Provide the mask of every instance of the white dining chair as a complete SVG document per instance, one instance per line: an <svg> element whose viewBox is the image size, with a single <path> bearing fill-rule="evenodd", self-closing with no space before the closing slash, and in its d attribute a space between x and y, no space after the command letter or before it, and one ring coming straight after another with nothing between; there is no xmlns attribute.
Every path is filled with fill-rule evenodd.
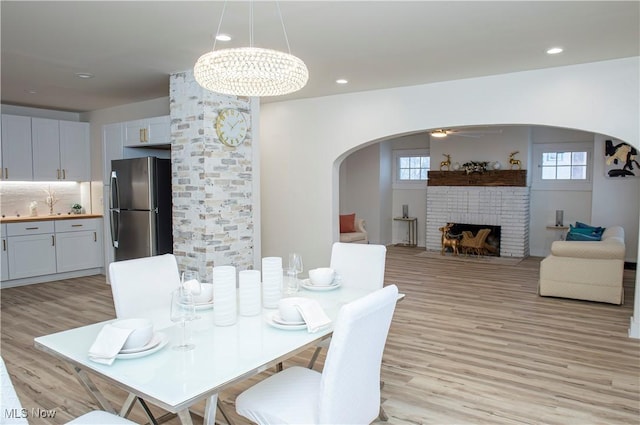
<svg viewBox="0 0 640 425"><path fill-rule="evenodd" d="M163 254L165 255L154 256L122 261L114 262L109 265L109 270L113 299L117 318L146 317L154 320L154 325L170 325L169 316L171 297L171 292L179 287L180 283L179 271L176 259L173 254Z"/></svg>
<svg viewBox="0 0 640 425"><path fill-rule="evenodd" d="M334 269L337 276L343 286L362 289L379 289L383 287L384 279L386 256L386 247L382 245L368 244L356 244L335 242L332 247L330 263L330 268ZM310 360L308 367L313 368L320 353L323 348L328 348L331 339L325 339L317 344L316 348Z"/></svg>
<svg viewBox="0 0 640 425"><path fill-rule="evenodd" d="M14 386L5 364L4 359L0 356L0 386L1 384L0 403L1 413L0 424L15 425L28 424L28 419L32 409L24 409L18 397ZM135 423L125 418L103 411L91 411L66 423L77 425L135 425Z"/></svg>
<svg viewBox="0 0 640 425"><path fill-rule="evenodd" d="M391 285L343 306L336 320L332 339L322 373L298 366L286 369L267 378L240 394L235 401L237 413L259 424L369 424L379 415L380 403L380 372L383 353L398 294L396 285Z"/></svg>

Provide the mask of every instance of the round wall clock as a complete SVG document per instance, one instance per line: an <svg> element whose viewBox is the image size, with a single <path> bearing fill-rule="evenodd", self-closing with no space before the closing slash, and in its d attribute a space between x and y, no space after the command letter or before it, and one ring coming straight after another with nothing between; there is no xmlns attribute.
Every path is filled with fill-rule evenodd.
<svg viewBox="0 0 640 425"><path fill-rule="evenodd" d="M234 148L244 141L248 130L246 121L244 115L239 111L235 109L224 109L219 112L215 125L216 132L220 141L226 145Z"/></svg>

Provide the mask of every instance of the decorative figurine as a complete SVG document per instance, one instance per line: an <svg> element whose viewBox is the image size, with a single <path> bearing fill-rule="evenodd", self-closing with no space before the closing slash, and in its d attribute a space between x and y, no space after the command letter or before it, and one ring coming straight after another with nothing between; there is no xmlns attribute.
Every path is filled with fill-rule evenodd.
<svg viewBox="0 0 640 425"><path fill-rule="evenodd" d="M37 205L37 201L31 201L29 206L30 212L30 216L33 217L38 216Z"/></svg>
<svg viewBox="0 0 640 425"><path fill-rule="evenodd" d="M449 223L438 229L442 232L441 243L442 246L441 251L441 255L444 255L446 247L450 247L452 250L452 254L458 257L459 253L459 239L455 236L451 235L449 232L452 227L453 227L453 223Z"/></svg>
<svg viewBox="0 0 640 425"><path fill-rule="evenodd" d="M440 171L443 171L445 167L447 171L450 171L451 159L450 155L448 154L443 154L446 158L446 160L440 162Z"/></svg>
<svg viewBox="0 0 640 425"><path fill-rule="evenodd" d="M519 159L515 159L514 156L519 153L519 151L515 151L511 153L510 152L509 159L510 169L513 169L515 165L516 166L519 171L521 168L521 162Z"/></svg>

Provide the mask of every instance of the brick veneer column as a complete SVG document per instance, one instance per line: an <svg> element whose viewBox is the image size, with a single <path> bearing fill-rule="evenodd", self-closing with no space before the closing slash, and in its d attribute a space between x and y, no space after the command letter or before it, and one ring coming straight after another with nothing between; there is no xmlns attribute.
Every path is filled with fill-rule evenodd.
<svg viewBox="0 0 640 425"><path fill-rule="evenodd" d="M173 223L174 251L180 267L196 267L204 281L211 282L211 267L218 265L234 265L240 270L253 268L254 218L252 207L252 183L253 175L250 112L250 99L223 95L211 92L200 87L195 80L192 71L170 75L170 104L172 145ZM233 149L219 142L214 127L218 112L225 108L233 108L242 111L249 124L250 131L245 142Z"/></svg>

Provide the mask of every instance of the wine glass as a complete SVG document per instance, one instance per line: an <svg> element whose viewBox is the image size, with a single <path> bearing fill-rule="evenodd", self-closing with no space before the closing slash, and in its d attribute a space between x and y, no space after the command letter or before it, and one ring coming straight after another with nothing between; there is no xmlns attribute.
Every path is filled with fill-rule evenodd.
<svg viewBox="0 0 640 425"><path fill-rule="evenodd" d="M287 272L287 283L285 287L285 290L288 295L292 295L297 293L299 288L299 283L297 275L303 271L303 264L301 255L297 253L289 253L289 262Z"/></svg>
<svg viewBox="0 0 640 425"><path fill-rule="evenodd" d="M181 287L189 292L193 295L199 295L201 291L201 288L199 280L198 272L193 270L184 270L181 275Z"/></svg>
<svg viewBox="0 0 640 425"><path fill-rule="evenodd" d="M188 351L194 349L195 345L187 342L187 337L186 322L191 321L195 319L195 306L192 294L182 287L172 292L171 313L170 319L174 322L179 323L182 328L182 340L180 344L173 347L175 350Z"/></svg>

